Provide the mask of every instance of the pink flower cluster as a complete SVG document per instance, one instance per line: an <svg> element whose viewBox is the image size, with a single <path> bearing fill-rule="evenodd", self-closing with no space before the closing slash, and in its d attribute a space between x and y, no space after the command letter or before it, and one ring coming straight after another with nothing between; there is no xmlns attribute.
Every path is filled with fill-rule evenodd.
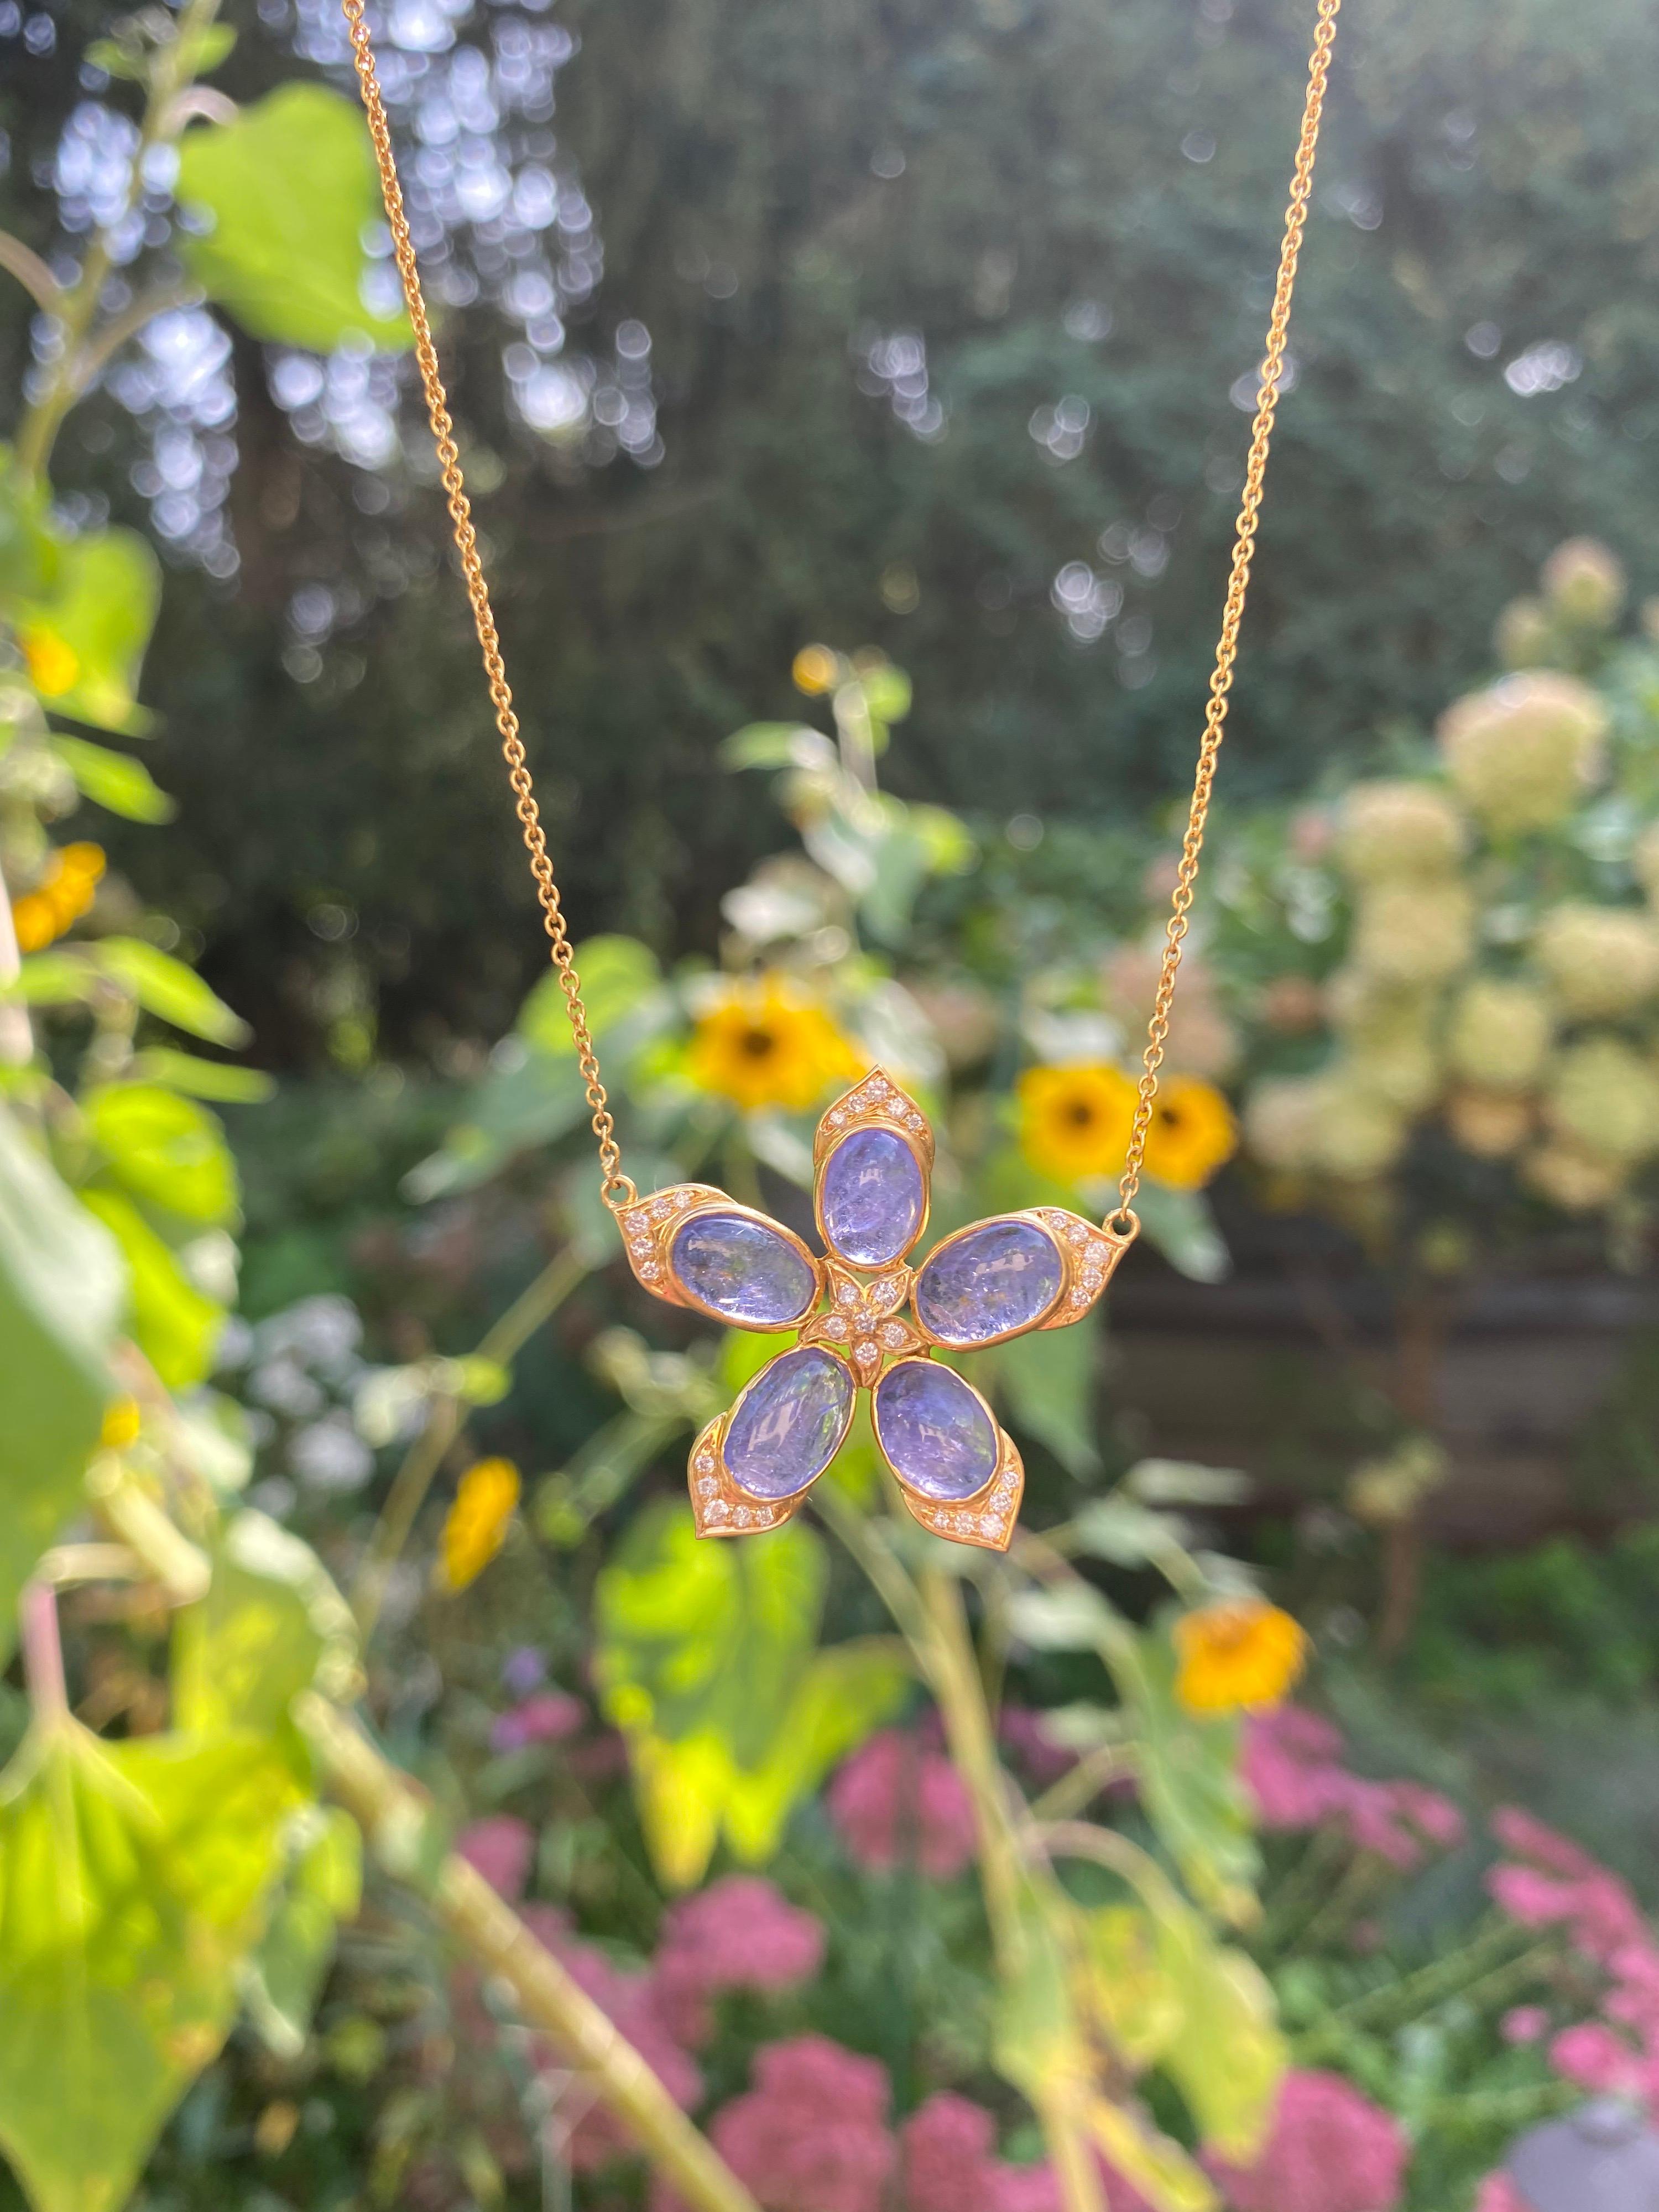
<svg viewBox="0 0 1659 2212"><path fill-rule="evenodd" d="M1491 1822L1495 1835L1509 1856L1490 1871L1486 1887L1501 1910L1524 1928L1558 1928L1575 1952L1604 1979L1597 2017L1564 2027L1549 2044L1549 2063L1565 2079L1592 2094L1630 2096L1659 2113L1659 1946L1628 1887L1571 1841L1518 1808L1500 1808ZM1538 2040L1547 2024L1537 2008L1522 2008L1505 2020L1504 2031L1513 2040Z"/></svg>
<svg viewBox="0 0 1659 2212"><path fill-rule="evenodd" d="M1399 2202L1408 2154L1408 2141L1397 2121L1340 2076L1326 2071L1291 2071L1285 2076L1267 2141L1255 2162L1242 2169L1211 2157L1206 2164L1235 2212L1392 2212Z"/></svg>
<svg viewBox="0 0 1659 2212"><path fill-rule="evenodd" d="M565 1692L543 1690L532 1693L514 1707L495 1717L490 1734L490 1748L499 1753L522 1749L535 1744L560 1741L580 1731L587 1716L580 1700Z"/></svg>
<svg viewBox="0 0 1659 2212"><path fill-rule="evenodd" d="M813 1915L789 1905L770 1882L758 1877L732 1875L674 1904L665 1915L652 1972L660 2012L678 2039L689 2048L700 2048L714 2030L713 1997L727 1990L779 1992L811 1978L822 1965L825 1945L823 1926Z"/></svg>
<svg viewBox="0 0 1659 2212"><path fill-rule="evenodd" d="M1240 1771L1264 1827L1288 1832L1328 1826L1345 1835L1356 1849L1377 1855L1403 1871L1419 1865L1430 1849L1447 1849L1462 1840L1465 1825L1456 1808L1439 1793L1412 1781L1377 1781L1358 1775L1343 1765L1344 1738L1333 1723L1304 1709L1289 1705L1251 1716L1246 1725Z"/></svg>
<svg viewBox="0 0 1659 2212"><path fill-rule="evenodd" d="M975 1852L975 1832L971 1802L950 1759L927 1742L927 1734L890 1729L876 1733L837 1771L826 1796L830 1818L851 1857L867 1870L883 1872L912 1863L932 1880L949 1879L964 1869Z"/></svg>

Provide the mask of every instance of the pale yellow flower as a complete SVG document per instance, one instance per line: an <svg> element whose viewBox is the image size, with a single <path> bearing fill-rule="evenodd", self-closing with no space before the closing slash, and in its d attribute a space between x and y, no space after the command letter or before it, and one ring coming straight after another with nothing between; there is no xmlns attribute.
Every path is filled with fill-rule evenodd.
<svg viewBox="0 0 1659 2212"><path fill-rule="evenodd" d="M1270 1078L1256 1085L1247 1097L1243 1115L1246 1142L1251 1154L1265 1166L1286 1173L1301 1173L1313 1169L1318 1158L1320 1121L1328 1093L1317 1077Z"/></svg>
<svg viewBox="0 0 1659 2212"><path fill-rule="evenodd" d="M1659 1152L1659 1073L1621 1038L1608 1034L1589 1036L1562 1051L1555 1061L1546 1103L1547 1117L1557 1133L1570 1143L1613 1160L1636 1162Z"/></svg>
<svg viewBox="0 0 1659 2212"><path fill-rule="evenodd" d="M777 970L753 981L731 983L696 1024L690 1049L689 1071L697 1085L750 1112L774 1107L797 1112L810 1109L836 1083L849 1082L861 1073L864 1062L823 1004Z"/></svg>
<svg viewBox="0 0 1659 2212"><path fill-rule="evenodd" d="M1553 1036L1554 1023L1551 1006L1535 988L1522 981L1486 977L1473 980L1460 994L1453 1008L1448 1037L1448 1052L1452 1068L1470 1084L1490 1091L1522 1091L1535 1083L1543 1069Z"/></svg>
<svg viewBox="0 0 1659 2212"><path fill-rule="evenodd" d="M1346 1062L1348 1080L1358 1090L1373 1095L1389 1107L1408 1115L1421 1111L1437 1097L1442 1087L1442 1068L1437 1056L1426 1036L1405 1037L1357 1046Z"/></svg>
<svg viewBox="0 0 1659 2212"><path fill-rule="evenodd" d="M501 1457L477 1461L462 1476L442 1529L436 1579L452 1592L463 1589L473 1581L499 1553L520 1495L520 1475L514 1463Z"/></svg>
<svg viewBox="0 0 1659 2212"><path fill-rule="evenodd" d="M1626 1164L1595 1150L1565 1139L1556 1139L1532 1152L1522 1164L1522 1178L1537 1194L1567 1212L1585 1212L1602 1209L1617 1198L1626 1182Z"/></svg>
<svg viewBox="0 0 1659 2212"><path fill-rule="evenodd" d="M1609 719L1605 702L1576 678L1544 669L1509 675L1491 688L1457 701L1441 716L1437 732L1448 770L1462 799L1489 830L1502 836L1549 828L1565 817L1595 782L1602 766L1602 744Z"/></svg>
<svg viewBox="0 0 1659 2212"><path fill-rule="evenodd" d="M1542 567L1540 580L1548 605L1568 623L1602 630L1613 625L1624 604L1627 587L1624 568L1609 548L1595 538L1582 537L1567 540L1556 548Z"/></svg>
<svg viewBox="0 0 1659 2212"><path fill-rule="evenodd" d="M1651 916L1634 909L1602 907L1585 902L1567 902L1544 915L1531 945L1534 960L1548 980L1556 1001L1569 1016L1577 1018L1617 1017L1647 1003L1659 990L1659 928Z"/></svg>
<svg viewBox="0 0 1659 2212"><path fill-rule="evenodd" d="M1205 1716L1264 1709L1279 1704L1305 1669L1309 1650L1308 1637L1291 1615L1261 1599L1245 1598L1215 1603L1177 1617L1172 1630L1178 1661L1175 1689L1179 1702L1191 1713Z"/></svg>
<svg viewBox="0 0 1659 2212"><path fill-rule="evenodd" d="M1474 949L1474 906L1468 889L1454 882L1427 881L1419 883L1383 883L1367 885L1357 905L1351 948L1352 963L1368 976L1393 983L1421 985L1445 981L1468 963Z"/></svg>
<svg viewBox="0 0 1659 2212"><path fill-rule="evenodd" d="M1406 1146L1409 1127L1403 1113L1381 1095L1355 1080L1350 1066L1340 1061L1319 1079L1319 1099L1315 1141L1315 1165L1322 1171L1346 1182L1366 1182L1392 1166Z"/></svg>
<svg viewBox="0 0 1659 2212"><path fill-rule="evenodd" d="M1550 661L1558 643L1556 629L1544 604L1534 598L1521 598L1509 604L1501 612L1493 634L1497 659L1504 668L1514 670L1534 668Z"/></svg>
<svg viewBox="0 0 1659 2212"><path fill-rule="evenodd" d="M1414 780L1389 778L1352 786L1341 802L1337 834L1337 858L1345 873L1356 883L1419 878L1443 875L1454 869L1467 847L1468 831L1462 815L1449 794L1433 784Z"/></svg>

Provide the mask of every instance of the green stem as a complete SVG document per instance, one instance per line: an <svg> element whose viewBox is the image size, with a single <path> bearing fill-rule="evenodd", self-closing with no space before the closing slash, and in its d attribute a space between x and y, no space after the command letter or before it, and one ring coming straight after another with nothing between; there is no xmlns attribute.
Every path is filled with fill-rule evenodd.
<svg viewBox="0 0 1659 2212"><path fill-rule="evenodd" d="M460 1429L465 1406L459 1396L449 1392L433 1398L425 1425L400 1464L354 1581L350 1597L361 1634L366 1643L379 1620L390 1575L407 1541L432 1483ZM592 1271L573 1243L550 1262L491 1328L477 1348L477 1358L507 1367L535 1331L545 1323Z"/></svg>
<svg viewBox="0 0 1659 2212"><path fill-rule="evenodd" d="M521 2019L552 2039L571 2063L590 2077L600 2099L624 2124L675 2192L699 2212L759 2212L747 2189L679 2107L653 2069L566 1970L472 1868L453 1853L444 1856L431 1874L422 1873L428 1808L406 1778L385 1759L351 1721L321 1697L309 1692L296 1703L295 1716L318 1759L328 1791L356 1817L374 1856L389 1875L424 1893L441 1925L489 1972L507 1984Z"/></svg>
<svg viewBox="0 0 1659 2212"><path fill-rule="evenodd" d="M185 118L178 112L179 99L190 80L186 58L199 52L200 40L217 13L218 0L187 0L167 44L155 53L124 208L117 223L100 231L88 247L76 283L58 295L53 311L61 330L61 349L42 393L24 413L15 442L15 465L25 483L44 478L58 427L85 387L88 371L83 350L97 315L103 289L114 266L110 235L137 203L143 188L143 172L149 154L176 135Z"/></svg>
<svg viewBox="0 0 1659 2212"><path fill-rule="evenodd" d="M25 1677L33 1717L37 1723L49 1723L68 1717L69 1708L55 1590L47 1581L33 1578L24 1584L19 1601L20 1636Z"/></svg>

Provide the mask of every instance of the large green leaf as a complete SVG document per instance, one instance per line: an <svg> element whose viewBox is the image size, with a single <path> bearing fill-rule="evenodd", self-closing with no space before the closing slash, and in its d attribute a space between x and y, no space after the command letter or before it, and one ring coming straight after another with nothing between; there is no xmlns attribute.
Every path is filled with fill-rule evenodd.
<svg viewBox="0 0 1659 2212"><path fill-rule="evenodd" d="M80 1194L82 1204L113 1235L127 1266L130 1331L164 1382L175 1390L193 1388L209 1375L225 1317L224 1309L191 1282L173 1252L125 1194L111 1188L88 1188Z"/></svg>
<svg viewBox="0 0 1659 2212"><path fill-rule="evenodd" d="M818 1784L826 1771L894 1711L908 1679L896 1646L876 1638L816 1650L825 1575L823 1546L811 1530L795 1522L738 1546L697 1541L689 1509L665 1504L639 1516L597 1588L597 1667L605 1707L628 1739L647 1841L662 1878L680 1887L699 1880L722 1832L740 1857L760 1863L776 1852L791 1813Z"/></svg>
<svg viewBox="0 0 1659 2212"><path fill-rule="evenodd" d="M236 1167L217 1120L194 1102L159 1084L129 1082L103 1086L91 1092L83 1102L89 1132L116 1179L137 1200L193 1223L223 1225L239 1216Z"/></svg>
<svg viewBox="0 0 1659 2212"><path fill-rule="evenodd" d="M241 1997L251 2022L273 2051L284 2059L294 2060L301 2051L333 1955L338 1926L356 1916L362 1895L362 1836L355 1820L343 1811L310 1805L292 1817L285 1839L289 1854L289 1870L263 1939L242 1966Z"/></svg>
<svg viewBox="0 0 1659 2212"><path fill-rule="evenodd" d="M247 1026L190 967L141 939L112 936L98 941L92 952L100 970L131 993L143 1009L191 1035L224 1047L245 1045L251 1034Z"/></svg>
<svg viewBox="0 0 1659 2212"><path fill-rule="evenodd" d="M184 256L193 276L257 338L327 352L354 337L384 351L401 351L413 343L408 319L376 315L364 305L362 283L369 266L362 241L382 211L371 144L358 103L316 83L289 83L239 112L233 121L188 131L181 143L176 191L180 203L211 219L208 233L184 241Z"/></svg>
<svg viewBox="0 0 1659 2212"><path fill-rule="evenodd" d="M356 1684L356 1638L350 1610L313 1550L257 1510L238 1510L224 1525L214 1547L211 1580L205 1596L178 1616L173 1646L173 1710L177 1728L192 1735L240 1728L274 1735L286 1725L294 1698L314 1686L335 1699L349 1698Z"/></svg>
<svg viewBox="0 0 1659 2212"><path fill-rule="evenodd" d="M265 1741L246 1735L201 1741L161 1736L106 1746L65 1717L32 1734L0 1782L0 2142L39 2212L108 2212L125 2202L157 2132L185 2090L218 2051L236 2014L239 1963L260 1934L281 1825L295 1802L292 1776Z"/></svg>
<svg viewBox="0 0 1659 2212"><path fill-rule="evenodd" d="M135 702L138 675L159 605L161 571L149 544L131 531L115 528L61 541L51 595L6 608L22 643L32 680L48 708L109 730L141 735L151 719Z"/></svg>
<svg viewBox="0 0 1659 2212"><path fill-rule="evenodd" d="M9 1112L0 1106L0 1653L9 1650L18 1591L35 1561L78 1503L84 1466L98 1438L105 1406L114 1392L105 1357L118 1323L125 1291L121 1257L111 1237L87 1216Z"/></svg>
<svg viewBox="0 0 1659 2212"><path fill-rule="evenodd" d="M574 949L574 958L591 1030L599 1039L641 1005L660 986L660 969L655 954L641 941L618 933L587 939ZM556 969L550 969L532 988L520 1009L515 1026L525 1041L538 1051L561 1058L576 1056L565 994Z"/></svg>

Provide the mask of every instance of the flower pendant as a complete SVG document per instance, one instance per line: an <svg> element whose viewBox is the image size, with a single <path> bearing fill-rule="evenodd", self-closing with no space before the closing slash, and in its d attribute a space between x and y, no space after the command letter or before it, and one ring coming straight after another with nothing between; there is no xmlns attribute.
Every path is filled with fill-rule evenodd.
<svg viewBox="0 0 1659 2212"><path fill-rule="evenodd" d="M826 1110L815 1137L815 1212L828 1256L821 1260L789 1229L708 1184L679 1184L618 1211L634 1274L654 1295L738 1328L797 1334L696 1439L689 1468L695 1521L699 1535L738 1535L778 1526L795 1513L849 1432L858 1390L870 1390L875 1440L915 1518L936 1534L1000 1552L1010 1544L1024 1482L1021 1459L982 1395L933 1353L969 1352L1079 1320L1097 1302L1132 1239L1059 1207L1040 1206L981 1220L941 1240L915 1267L908 1258L926 1232L934 1146L927 1117L879 1069Z"/></svg>

